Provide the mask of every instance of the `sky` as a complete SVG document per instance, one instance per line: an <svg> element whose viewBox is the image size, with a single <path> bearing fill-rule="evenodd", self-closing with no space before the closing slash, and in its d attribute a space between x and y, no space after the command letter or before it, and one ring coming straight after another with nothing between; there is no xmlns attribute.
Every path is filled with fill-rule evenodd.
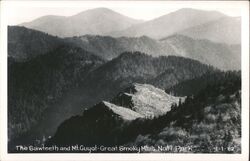
<svg viewBox="0 0 250 161"><path fill-rule="evenodd" d="M240 9L244 2L230 1L232 2L218 1L211 2L207 1L150 1L25 1L20 2L18 1L5 1L1 9L3 9L5 14L8 18L8 25L16 25L24 22L28 22L45 15L50 15L71 16L83 11L90 9L102 7L108 8L113 10L117 12L132 18L144 20L150 20L177 10L183 8L191 8L205 10L213 10L221 12L227 15L236 17L241 16L241 11Z"/></svg>

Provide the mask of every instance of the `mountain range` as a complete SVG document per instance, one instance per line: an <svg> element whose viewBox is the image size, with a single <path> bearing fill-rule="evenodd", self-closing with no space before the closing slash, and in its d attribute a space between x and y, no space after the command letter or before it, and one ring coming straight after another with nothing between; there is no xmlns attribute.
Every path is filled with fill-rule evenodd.
<svg viewBox="0 0 250 161"><path fill-rule="evenodd" d="M168 44L164 45L163 45L158 41L149 37L145 36L137 37L122 37L116 38L108 36L101 36L87 35L83 35L85 36L66 38L65 40L77 46L85 49L92 52L93 53L106 59L110 60L118 56L122 53L128 51L139 51L157 57L155 56L166 55L164 56L171 55L176 55L172 49Z"/></svg>
<svg viewBox="0 0 250 161"><path fill-rule="evenodd" d="M163 37L161 36L168 36L173 34L179 31L195 26L200 25L213 20L223 17L224 15L218 12L214 11L205 11L188 8L185 8L178 10L154 19L152 20L147 21L140 24L136 25L117 33L117 36L127 35L128 36L143 36L146 32L148 36L154 38L159 39Z"/></svg>
<svg viewBox="0 0 250 161"><path fill-rule="evenodd" d="M23 61L31 59L39 55L44 54L62 45L69 45L77 47L90 52L106 60L110 60L117 57L122 53L128 51L139 51L145 53L154 57L174 55L190 58L213 66L223 70L229 70L240 69L241 55L240 56L241 50L240 44L229 45L222 43L217 43L204 39L195 39L181 35L173 35L160 40L156 40L146 36L132 38L126 37L115 38L108 36L98 36L88 35L77 37L72 37L63 39L58 37L56 37L37 31L28 29L23 27L11 26L8 31L9 35L8 46L9 52L8 56L14 58L19 61Z"/></svg>
<svg viewBox="0 0 250 161"><path fill-rule="evenodd" d="M111 60L119 55L123 52L128 51L139 51L151 55L155 57L173 55L185 57L197 60L203 63L205 63L224 70L236 69L240 69L241 56L240 55L241 51L240 44L229 45L222 43L216 43L212 41L204 39L196 39L186 36L176 34L178 35L172 35L162 39L156 40L146 36L136 37L121 37L117 38L106 36L93 36L89 35L78 37L66 38L66 40L72 43L78 47L80 47L97 55L105 59Z"/></svg>
<svg viewBox="0 0 250 161"><path fill-rule="evenodd" d="M97 8L95 9L87 10L75 15L67 17L57 16L46 16L33 20L33 21L20 24L22 26L42 31L60 37L67 37L80 36L88 34L95 35L103 35L115 37L119 37L123 36L128 37L134 37L147 36L156 39L160 39L175 34L182 34L196 38L206 39L220 43L239 44L241 43L240 36L241 38L241 22L240 18L227 16L217 11L206 11L188 8L181 9L148 21L144 21L132 19L106 8Z"/></svg>
<svg viewBox="0 0 250 161"><path fill-rule="evenodd" d="M41 17L30 22L19 24L22 26L38 30L57 36L63 37L67 37L78 36L87 34L102 35L114 31L122 30L126 28L139 23L143 21L139 20L136 20L120 14L109 9L105 8L96 8L98 9L93 9L85 11L69 17L59 16L50 15Z"/></svg>

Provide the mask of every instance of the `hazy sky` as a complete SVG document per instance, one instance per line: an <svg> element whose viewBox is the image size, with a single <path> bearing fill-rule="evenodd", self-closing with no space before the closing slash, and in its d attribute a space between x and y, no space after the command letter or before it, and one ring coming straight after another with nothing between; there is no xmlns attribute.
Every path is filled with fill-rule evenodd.
<svg viewBox="0 0 250 161"><path fill-rule="evenodd" d="M3 9L5 9L4 13L5 13L8 18L8 25L14 25L30 21L42 16L47 15L53 15L70 16L89 9L101 7L105 7L113 10L129 17L138 19L149 20L166 14L182 8L190 8L206 10L214 10L219 11L227 15L232 16L240 16L241 12L240 8L244 2L229 2L217 1L213 2L203 1L192 1L194 2L186 1L183 2L179 1L117 1L60 1L31 1L23 2L13 1L9 1L4 3Z"/></svg>

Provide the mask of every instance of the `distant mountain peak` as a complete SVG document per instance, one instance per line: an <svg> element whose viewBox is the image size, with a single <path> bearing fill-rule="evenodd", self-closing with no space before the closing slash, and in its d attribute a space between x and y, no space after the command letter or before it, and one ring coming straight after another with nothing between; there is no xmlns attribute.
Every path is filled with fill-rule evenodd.
<svg viewBox="0 0 250 161"><path fill-rule="evenodd" d="M177 12L210 12L215 13L226 16L226 15L218 11L214 10L203 10L194 8L190 8L186 7L188 8L182 8L176 11Z"/></svg>
<svg viewBox="0 0 250 161"><path fill-rule="evenodd" d="M97 7L99 8L95 8L87 10L85 11L93 11L91 12L100 11L105 11L114 12L114 11L108 8L104 7ZM84 11L83 10L83 12L84 12Z"/></svg>
<svg viewBox="0 0 250 161"><path fill-rule="evenodd" d="M137 25L135 25L122 31L118 31L112 34L117 37L122 36L137 36L146 35L152 38L159 39L163 38L164 37L169 36L175 33L191 27L203 24L213 20L218 19L222 17L227 17L224 14L217 11L213 11L201 10L189 8L184 8L177 10L161 16L156 18Z"/></svg>
<svg viewBox="0 0 250 161"><path fill-rule="evenodd" d="M83 15L84 16L87 14L100 14L98 15L107 14L117 14L122 15L120 14L119 13L107 8L102 7L100 8L95 8L83 11L72 16L71 17L79 16Z"/></svg>
<svg viewBox="0 0 250 161"><path fill-rule="evenodd" d="M26 27L49 33L49 34L58 36L63 37L67 37L78 36L87 34L100 35L105 35L110 32L123 30L131 26L142 22L141 20L137 20L126 16L114 11L107 8L97 8L93 9L87 10L71 16L66 17L56 16L45 16L41 18L38 18L30 22L20 24Z"/></svg>

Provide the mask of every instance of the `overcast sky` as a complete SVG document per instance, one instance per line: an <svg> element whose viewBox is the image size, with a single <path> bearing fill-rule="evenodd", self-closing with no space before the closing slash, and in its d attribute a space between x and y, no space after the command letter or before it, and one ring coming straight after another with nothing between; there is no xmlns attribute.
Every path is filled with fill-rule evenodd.
<svg viewBox="0 0 250 161"><path fill-rule="evenodd" d="M244 4L241 2L229 2L217 1L213 2L203 1L196 1L192 2L188 1L183 2L177 1L114 1L60 1L31 1L23 2L13 1L9 1L4 4L3 9L5 9L5 13L8 18L8 25L16 25L25 22L31 21L39 17L46 15L51 15L70 16L86 10L101 7L105 7L113 10L129 17L137 19L148 20L164 15L182 8L190 8L206 10L215 10L223 13L230 16L241 16L241 12L240 7Z"/></svg>

